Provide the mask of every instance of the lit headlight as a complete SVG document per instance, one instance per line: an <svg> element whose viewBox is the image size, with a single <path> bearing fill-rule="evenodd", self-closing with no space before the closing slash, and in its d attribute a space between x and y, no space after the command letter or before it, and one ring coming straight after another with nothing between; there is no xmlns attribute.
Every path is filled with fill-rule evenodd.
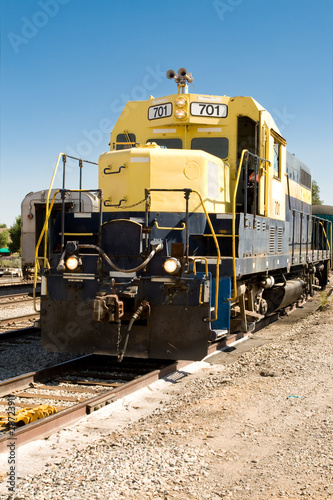
<svg viewBox="0 0 333 500"><path fill-rule="evenodd" d="M187 114L185 110L181 109L177 109L175 112L175 114L176 118L181 119L185 118Z"/></svg>
<svg viewBox="0 0 333 500"><path fill-rule="evenodd" d="M169 274L174 274L178 272L180 270L181 266L180 262L175 258L170 258L166 260L163 265L165 271Z"/></svg>
<svg viewBox="0 0 333 500"><path fill-rule="evenodd" d="M67 268L72 271L76 269L79 265L80 264L79 259L77 256L74 255L67 258L65 263Z"/></svg>
<svg viewBox="0 0 333 500"><path fill-rule="evenodd" d="M175 102L176 102L176 106L180 107L184 107L186 103L186 99L183 97L178 97Z"/></svg>

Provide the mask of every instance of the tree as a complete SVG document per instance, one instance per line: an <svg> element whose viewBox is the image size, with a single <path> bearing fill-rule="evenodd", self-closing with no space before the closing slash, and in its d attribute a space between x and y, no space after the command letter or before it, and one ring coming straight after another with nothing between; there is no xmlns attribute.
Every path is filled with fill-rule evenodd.
<svg viewBox="0 0 333 500"><path fill-rule="evenodd" d="M320 189L316 181L313 180L312 183L312 205L322 205L324 201L320 200Z"/></svg>
<svg viewBox="0 0 333 500"><path fill-rule="evenodd" d="M8 237L9 235L8 230L7 230L0 232L0 248L7 248L8 242Z"/></svg>
<svg viewBox="0 0 333 500"><path fill-rule="evenodd" d="M11 240L12 241L8 243L8 247L12 253L18 252L20 249L21 229L21 216L18 216L15 221L13 225L9 228L9 232Z"/></svg>
<svg viewBox="0 0 333 500"><path fill-rule="evenodd" d="M3 224L0 224L0 228L7 228L7 225L5 223L1 223Z"/></svg>

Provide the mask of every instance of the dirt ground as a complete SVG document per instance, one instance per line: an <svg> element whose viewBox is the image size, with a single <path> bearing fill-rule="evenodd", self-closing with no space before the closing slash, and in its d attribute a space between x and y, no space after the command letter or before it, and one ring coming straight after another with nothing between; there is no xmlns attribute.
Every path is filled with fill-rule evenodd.
<svg viewBox="0 0 333 500"><path fill-rule="evenodd" d="M21 499L105 499L211 499L230 498L239 500L292 499L311 498L317 500L333 498L333 388L332 379L333 357L333 295L317 297L322 306L320 310L303 318L307 307L313 307L314 301L227 351L218 353L201 364L201 368L193 373L183 371L165 381L163 388L151 389L143 399L132 399L123 410L130 419L110 407L73 429L71 437L61 433L37 445L27 445L22 448L21 460L27 465L22 470L14 498ZM28 465L33 455L40 459L30 471ZM150 399L152 403L151 409L147 410ZM0 494L4 493L4 482Z"/></svg>

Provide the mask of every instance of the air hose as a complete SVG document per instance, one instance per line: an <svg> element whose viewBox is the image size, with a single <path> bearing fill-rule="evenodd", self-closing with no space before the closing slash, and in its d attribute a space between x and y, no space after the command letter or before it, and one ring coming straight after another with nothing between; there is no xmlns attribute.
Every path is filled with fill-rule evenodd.
<svg viewBox="0 0 333 500"><path fill-rule="evenodd" d="M79 247L81 249L96 249L103 259L114 269L119 272L125 273L129 273L136 272L144 268L152 259L156 252L160 251L163 247L163 243L158 243L152 250L146 259L140 265L135 268L129 269L122 269L115 265L102 249L96 245L90 244L80 244Z"/></svg>
<svg viewBox="0 0 333 500"><path fill-rule="evenodd" d="M149 303L145 300L143 300L135 312L132 316L127 329L125 341L123 347L119 353L117 360L118 362L122 361L126 351L130 333L133 325L136 320L140 317L144 310L148 308L149 310L150 306Z"/></svg>

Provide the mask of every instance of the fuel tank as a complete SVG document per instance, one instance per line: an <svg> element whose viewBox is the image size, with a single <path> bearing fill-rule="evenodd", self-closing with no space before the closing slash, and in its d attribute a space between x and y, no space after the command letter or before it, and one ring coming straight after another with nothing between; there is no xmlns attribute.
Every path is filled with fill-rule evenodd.
<svg viewBox="0 0 333 500"><path fill-rule="evenodd" d="M293 279L283 283L277 284L273 287L264 291L263 294L263 298L267 301L268 309L267 313L271 313L277 310L282 309L296 301L303 294L305 287L305 282L300 279Z"/></svg>

